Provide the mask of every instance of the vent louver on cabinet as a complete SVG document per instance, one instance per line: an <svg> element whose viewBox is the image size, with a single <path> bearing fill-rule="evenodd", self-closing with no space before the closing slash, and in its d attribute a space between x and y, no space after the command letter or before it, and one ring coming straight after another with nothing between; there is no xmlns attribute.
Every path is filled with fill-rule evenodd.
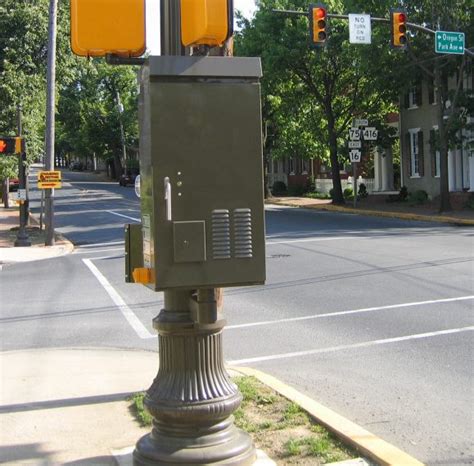
<svg viewBox="0 0 474 466"><path fill-rule="evenodd" d="M231 259L230 231L230 215L229 210L225 209L212 210L212 249L213 259Z"/></svg>
<svg viewBox="0 0 474 466"><path fill-rule="evenodd" d="M252 241L252 225L251 210L247 208L243 208L241 209L235 209L233 213L234 219L234 258L253 258Z"/></svg>

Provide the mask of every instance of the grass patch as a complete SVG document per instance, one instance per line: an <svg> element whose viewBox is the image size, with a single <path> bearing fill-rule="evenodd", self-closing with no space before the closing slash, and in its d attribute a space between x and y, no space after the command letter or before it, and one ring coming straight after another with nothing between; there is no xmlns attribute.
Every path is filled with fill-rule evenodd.
<svg viewBox="0 0 474 466"><path fill-rule="evenodd" d="M236 426L249 433L252 437L257 447L266 452L277 464L294 465L307 465L316 466L328 463L358 457L357 453L345 446L322 426L318 424L303 410L295 403L291 402L260 382L255 377L244 376L233 378L243 396L242 406L234 412ZM144 406L144 393L138 393L130 398L131 403L130 410L142 426L151 426L151 418Z"/></svg>

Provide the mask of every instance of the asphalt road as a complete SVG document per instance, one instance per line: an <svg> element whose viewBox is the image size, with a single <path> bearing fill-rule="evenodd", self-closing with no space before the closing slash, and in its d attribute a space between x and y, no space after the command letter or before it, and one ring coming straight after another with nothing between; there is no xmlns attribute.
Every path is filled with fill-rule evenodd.
<svg viewBox="0 0 474 466"><path fill-rule="evenodd" d="M277 377L430 465L472 464L474 460L473 375L474 229L435 224L279 207L267 207L267 282L265 286L226 289L225 294L225 316L228 322L224 336L226 360L234 364L256 367ZM0 293L2 297L0 336L3 350L51 347L101 347L136 348L156 351L158 343L150 322L164 304L162 294L152 292L143 286L124 283L123 223L139 220L139 202L132 188L124 188L115 183L98 183L93 174L69 173L64 188L55 192L56 227L77 245L75 252L69 256L32 263L7 266L0 273Z"/></svg>

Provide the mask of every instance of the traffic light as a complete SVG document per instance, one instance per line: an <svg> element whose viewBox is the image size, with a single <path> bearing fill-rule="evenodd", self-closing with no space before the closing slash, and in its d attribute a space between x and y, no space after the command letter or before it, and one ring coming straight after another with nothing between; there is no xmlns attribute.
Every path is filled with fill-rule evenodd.
<svg viewBox="0 0 474 466"><path fill-rule="evenodd" d="M221 46L233 33L233 0L180 0L181 18L181 41L184 46L204 45L213 46Z"/></svg>
<svg viewBox="0 0 474 466"><path fill-rule="evenodd" d="M315 4L310 4L309 11L310 35L311 43L313 47L325 47L327 40L327 10L326 5L320 3Z"/></svg>
<svg viewBox="0 0 474 466"><path fill-rule="evenodd" d="M71 47L74 54L89 57L102 57L108 54L113 54L128 57L139 57L145 52L146 45L145 36L145 0L71 0L70 4L71 22Z"/></svg>
<svg viewBox="0 0 474 466"><path fill-rule="evenodd" d="M391 44L393 48L402 49L407 49L407 29L406 25L407 21L407 16L405 11L400 9L390 9L391 25Z"/></svg>
<svg viewBox="0 0 474 466"><path fill-rule="evenodd" d="M23 152L23 138L19 137L0 137L0 154L19 154Z"/></svg>

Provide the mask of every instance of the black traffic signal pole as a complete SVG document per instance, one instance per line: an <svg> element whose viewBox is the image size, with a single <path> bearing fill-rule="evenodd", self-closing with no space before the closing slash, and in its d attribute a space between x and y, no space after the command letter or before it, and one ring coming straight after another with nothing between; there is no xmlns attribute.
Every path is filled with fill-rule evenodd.
<svg viewBox="0 0 474 466"><path fill-rule="evenodd" d="M147 392L144 402L153 419L153 430L138 441L133 456L133 466L188 465L251 466L256 458L255 448L250 436L235 427L232 414L240 405L242 398L236 386L231 381L224 367L222 336L225 321L218 318L216 289L164 290L164 307L152 322L159 335L159 372ZM161 0L161 55L185 55L185 48L181 45L179 1L175 0Z"/></svg>
<svg viewBox="0 0 474 466"><path fill-rule="evenodd" d="M27 247L32 245L28 235L26 228L28 221L28 207L29 201L28 201L26 169L25 165L26 161L26 153L22 143L21 151L18 155L19 160L18 164L19 170L19 184L18 191L22 190L25 194L25 199L20 200L19 211L19 228L17 237L14 243L14 247ZM17 108L17 118L18 136L22 137L22 108L20 104Z"/></svg>

